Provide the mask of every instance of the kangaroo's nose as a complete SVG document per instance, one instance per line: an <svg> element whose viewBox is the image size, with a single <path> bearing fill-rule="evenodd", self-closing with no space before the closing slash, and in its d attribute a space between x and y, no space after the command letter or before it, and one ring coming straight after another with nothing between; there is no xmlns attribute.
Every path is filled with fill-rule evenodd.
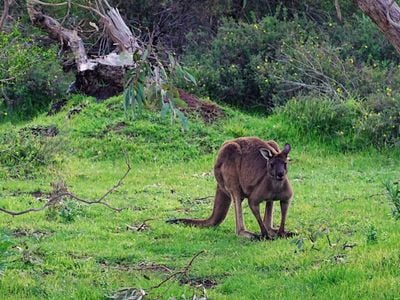
<svg viewBox="0 0 400 300"><path fill-rule="evenodd" d="M277 172L277 176L279 179L283 178L284 174L284 172Z"/></svg>

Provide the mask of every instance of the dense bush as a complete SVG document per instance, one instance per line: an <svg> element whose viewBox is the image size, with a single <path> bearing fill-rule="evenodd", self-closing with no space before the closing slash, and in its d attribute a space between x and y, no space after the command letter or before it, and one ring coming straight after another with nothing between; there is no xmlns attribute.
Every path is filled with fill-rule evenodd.
<svg viewBox="0 0 400 300"><path fill-rule="evenodd" d="M209 49L198 47L189 48L183 60L198 77L199 87L196 92L232 104L244 107L262 107L269 110L284 103L294 97L319 94L341 100L349 97L366 98L371 94L381 94L385 96L389 91L393 94L400 90L400 70L396 65L398 61L393 49L379 32L363 17L356 17L351 22L340 25L330 22L320 26L305 18L295 17L286 20L282 16L283 12L278 12L277 16L269 16L252 24L227 20L221 26L215 39L211 41ZM352 27L356 28L356 37L351 31ZM367 37L372 33L376 40Z"/></svg>
<svg viewBox="0 0 400 300"><path fill-rule="evenodd" d="M24 37L22 33L15 27L13 31L9 33L0 33L0 47L2 50L0 56L0 88L3 100L0 106L3 115L13 113L22 116L29 116L47 107L52 100L62 97L66 91L68 82L57 60L55 48L46 49L40 46L30 38Z"/></svg>
<svg viewBox="0 0 400 300"><path fill-rule="evenodd" d="M324 142L331 143L335 143L341 148L345 150L357 149L368 146L380 147L400 145L400 98L387 97L371 98L367 101L362 102L352 99L347 99L343 101L336 101L326 98L319 98L307 97L309 98L291 99L284 107L279 109L285 116L291 124L297 128L303 136L308 136L317 137Z"/></svg>
<svg viewBox="0 0 400 300"><path fill-rule="evenodd" d="M354 57L355 60L359 62L365 62L373 65L379 62L386 64L390 62L398 64L400 61L400 57L392 45L387 40L383 34L371 20L370 18L364 15L360 15L354 14L351 19L347 20L342 24L334 22L328 22L323 29L329 36L329 39L333 45L341 49L340 54L341 58Z"/></svg>
<svg viewBox="0 0 400 300"><path fill-rule="evenodd" d="M214 99L218 99L227 103L247 107L259 106L268 107L273 107L272 97L276 92L276 82L271 78L272 72L265 69L265 64L269 64L271 60L276 57L284 43L288 43L298 36L306 37L306 31L311 29L305 24L301 27L298 20L282 22L275 17L265 17L262 21L254 24L238 23L232 20L225 20L224 24L219 28L217 36L211 43L209 51L199 48L189 48L187 54L183 59L197 76L199 84L199 93L207 94ZM268 73L267 76L260 75Z"/></svg>

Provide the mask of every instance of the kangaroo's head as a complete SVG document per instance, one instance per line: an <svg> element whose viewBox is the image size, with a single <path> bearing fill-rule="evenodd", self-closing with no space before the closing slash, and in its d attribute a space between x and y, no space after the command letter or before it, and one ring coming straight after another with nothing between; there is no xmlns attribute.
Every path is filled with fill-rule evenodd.
<svg viewBox="0 0 400 300"><path fill-rule="evenodd" d="M267 161L267 167L268 175L278 181L281 181L286 178L287 170L288 172L287 165L288 155L291 149L290 144L285 144L284 149L280 152L277 153L266 148L262 148L259 150L261 154Z"/></svg>

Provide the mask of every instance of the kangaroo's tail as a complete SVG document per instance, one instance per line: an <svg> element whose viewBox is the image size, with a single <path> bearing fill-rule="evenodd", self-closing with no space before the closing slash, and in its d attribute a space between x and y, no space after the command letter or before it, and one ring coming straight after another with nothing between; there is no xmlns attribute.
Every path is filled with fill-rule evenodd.
<svg viewBox="0 0 400 300"><path fill-rule="evenodd" d="M216 226L222 223L226 216L230 207L231 199L225 192L221 190L218 185L216 192L213 210L211 216L207 219L184 219L186 218L169 220L166 222L175 224L180 223L201 227L207 227Z"/></svg>

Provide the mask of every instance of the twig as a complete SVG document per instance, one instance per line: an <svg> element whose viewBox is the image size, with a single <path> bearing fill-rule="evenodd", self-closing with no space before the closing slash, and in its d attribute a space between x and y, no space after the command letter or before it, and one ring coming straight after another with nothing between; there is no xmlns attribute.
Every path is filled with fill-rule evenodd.
<svg viewBox="0 0 400 300"><path fill-rule="evenodd" d="M340 0L335 0L334 2L337 15L337 17L339 21L340 22L344 21L343 20L340 6L339 1Z"/></svg>
<svg viewBox="0 0 400 300"><path fill-rule="evenodd" d="M330 239L329 234L326 234L326 236L329 246L332 247L333 246Z"/></svg>
<svg viewBox="0 0 400 300"><path fill-rule="evenodd" d="M356 199L353 197L344 197L343 199L336 202L337 203L341 203L347 201L348 200L353 201Z"/></svg>
<svg viewBox="0 0 400 300"><path fill-rule="evenodd" d="M138 226L137 231L141 231L146 225L146 222L153 220L154 220L154 218L150 218L145 220L144 220L141 225Z"/></svg>
<svg viewBox="0 0 400 300"><path fill-rule="evenodd" d="M195 198L192 200L196 201L200 201L209 199L215 197L213 196L207 196L203 197Z"/></svg>
<svg viewBox="0 0 400 300"><path fill-rule="evenodd" d="M0 79L0 81L1 83L14 80L17 78L15 77L8 77L10 78ZM1 26L0 28L1 30Z"/></svg>
<svg viewBox="0 0 400 300"><path fill-rule="evenodd" d="M352 249L353 248L357 246L357 245L356 243L350 244L349 244L346 242L345 242L342 247L343 250L346 250L348 248Z"/></svg>
<svg viewBox="0 0 400 300"><path fill-rule="evenodd" d="M42 207L36 208L31 208L18 212L5 209L0 207L0 211L10 215L15 216L26 214L32 212L38 212L43 210L48 207L60 202L61 197L68 197L75 200L89 205L94 204L100 204L105 206L112 210L119 212L126 208L116 208L103 201L107 196L118 188L122 185L123 181L127 176L131 170L131 166L128 158L126 154L125 160L126 159L127 170L124 174L115 185L104 193L101 197L96 200L89 200L83 199L68 191L62 192L61 193L56 191L55 195L51 196L48 200Z"/></svg>
<svg viewBox="0 0 400 300"><path fill-rule="evenodd" d="M383 192L382 193L378 193L369 195L368 198L370 198L380 196L387 194Z"/></svg>
<svg viewBox="0 0 400 300"><path fill-rule="evenodd" d="M194 255L187 265L182 269L170 275L165 279L158 284L149 288L148 290L156 289L171 279L181 275L187 276L190 269L194 261L200 254L205 253L205 250L203 250Z"/></svg>
<svg viewBox="0 0 400 300"><path fill-rule="evenodd" d="M139 232L140 231L145 230L147 225L146 222L153 220L155 220L154 218L150 218L145 220L141 224L137 226L131 225L126 224L127 229L131 229L130 230Z"/></svg>
<svg viewBox="0 0 400 300"><path fill-rule="evenodd" d="M348 200L353 201L355 200L355 197L344 197L344 198L336 202L336 203L340 203L344 202ZM377 194L373 194L366 196L369 198L371 198L379 196L385 195L385 193L375 193Z"/></svg>

